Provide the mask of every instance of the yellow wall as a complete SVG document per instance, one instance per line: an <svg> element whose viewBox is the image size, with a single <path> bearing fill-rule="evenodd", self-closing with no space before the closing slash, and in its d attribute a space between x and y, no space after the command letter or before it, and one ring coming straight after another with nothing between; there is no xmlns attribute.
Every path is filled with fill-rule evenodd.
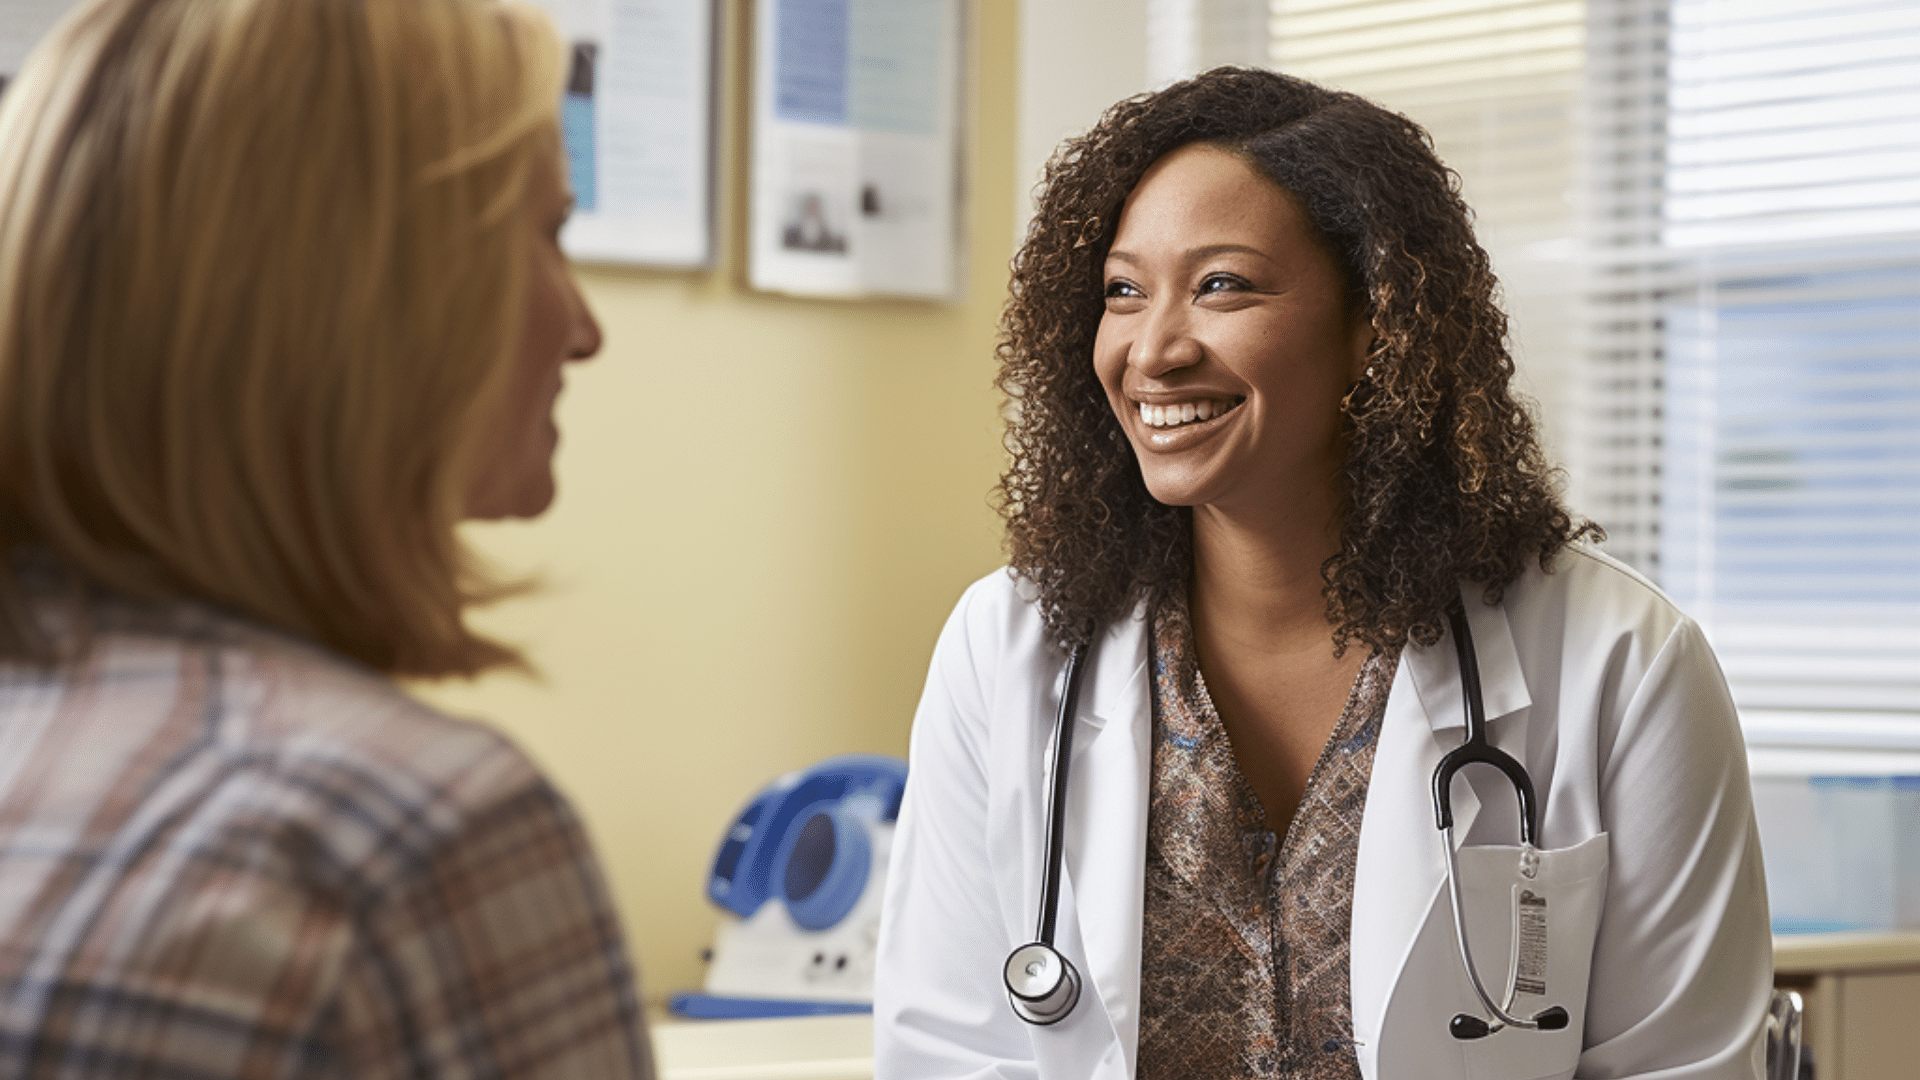
<svg viewBox="0 0 1920 1080"><path fill-rule="evenodd" d="M992 353L1013 229L1015 14L1013 0L981 0L973 6L972 81L965 209L968 256L964 300L955 304L802 302L745 290L743 252L747 52L737 4L730 4L722 73L719 266L704 275L582 268L581 277L607 335L599 358L572 369L561 405L560 499L539 522L475 528L472 539L503 567L540 571L548 588L480 615L478 625L529 648L543 681L504 677L420 689L443 708L496 720L542 763L583 812L610 877L651 999L699 985L716 915L703 896L704 873L721 831L752 792L773 776L830 754L862 750L904 755L911 714L939 626L964 585L1000 563L998 522L985 500L1001 464Z"/></svg>

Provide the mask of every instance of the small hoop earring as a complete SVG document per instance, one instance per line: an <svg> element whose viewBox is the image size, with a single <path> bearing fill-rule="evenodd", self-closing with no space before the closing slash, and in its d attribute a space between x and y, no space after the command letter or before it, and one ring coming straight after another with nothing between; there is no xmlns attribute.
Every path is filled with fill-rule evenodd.
<svg viewBox="0 0 1920 1080"><path fill-rule="evenodd" d="M1339 402L1339 411L1344 414L1350 414L1355 396L1365 389L1370 389L1373 383L1375 375L1375 367L1370 363L1359 379L1352 383Z"/></svg>

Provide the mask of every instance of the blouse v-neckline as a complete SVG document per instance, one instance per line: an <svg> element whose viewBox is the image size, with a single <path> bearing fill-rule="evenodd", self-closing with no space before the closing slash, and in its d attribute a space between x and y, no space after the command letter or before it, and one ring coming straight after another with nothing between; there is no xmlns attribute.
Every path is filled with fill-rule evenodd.
<svg viewBox="0 0 1920 1080"><path fill-rule="evenodd" d="M1327 1080L1359 1077L1351 1033L1348 962L1353 873L1375 746L1398 651L1377 651L1362 664L1335 729L1320 753L1284 837L1269 831L1264 807L1242 772L1199 669L1184 595L1160 603L1152 616L1153 738L1142 970L1142 1015L1138 1075L1145 1080L1232 1075Z"/></svg>

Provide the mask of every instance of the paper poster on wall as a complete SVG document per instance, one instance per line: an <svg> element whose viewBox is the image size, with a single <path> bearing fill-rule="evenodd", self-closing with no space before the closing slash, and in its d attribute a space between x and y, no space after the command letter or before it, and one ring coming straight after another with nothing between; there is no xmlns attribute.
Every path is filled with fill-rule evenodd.
<svg viewBox="0 0 1920 1080"><path fill-rule="evenodd" d="M712 205L715 0L537 0L555 21L567 45L568 72L560 111L577 209L561 238L568 255L586 261L702 268L712 260ZM0 87L15 74L22 59L77 0L0 0Z"/></svg>
<svg viewBox="0 0 1920 1080"><path fill-rule="evenodd" d="M749 281L757 289L811 296L952 298L958 281L959 104L963 0L759 0L755 9L755 70Z"/></svg>
<svg viewBox="0 0 1920 1080"><path fill-rule="evenodd" d="M563 248L574 260L684 267L708 266L712 258L712 208L715 0L536 0L552 17L566 42L568 70L560 113L576 204L575 213L562 235Z"/></svg>
<svg viewBox="0 0 1920 1080"><path fill-rule="evenodd" d="M77 6L78 0L0 0L0 92L15 77L27 55L70 9Z"/></svg>

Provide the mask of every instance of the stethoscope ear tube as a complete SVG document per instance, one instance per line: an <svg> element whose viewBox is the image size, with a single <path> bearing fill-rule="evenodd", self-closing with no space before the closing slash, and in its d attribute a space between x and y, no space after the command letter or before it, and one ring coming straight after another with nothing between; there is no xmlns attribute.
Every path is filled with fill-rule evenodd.
<svg viewBox="0 0 1920 1080"><path fill-rule="evenodd" d="M1077 970L1054 946L1063 855L1067 781L1072 749L1072 726L1088 644L1083 640L1072 645L1068 656L1054 736L1055 760L1050 779L1046 830L1047 851L1036 940L1013 951L1004 965L1003 976L1013 1011L1027 1022L1039 1025L1054 1024L1070 1013L1078 1001L1081 983Z"/></svg>
<svg viewBox="0 0 1920 1080"><path fill-rule="evenodd" d="M1516 759L1489 744L1477 658L1463 608L1454 606L1448 616L1457 651L1465 706L1466 738L1462 745L1444 755L1433 773L1433 795L1436 819L1445 851L1447 880L1459 954L1473 989L1493 1021L1463 1013L1455 1015L1449 1023L1449 1033L1458 1040L1479 1039L1506 1026L1524 1030L1558 1031L1568 1026L1570 1016L1562 1006L1553 1005L1529 1018L1515 1017L1492 998L1480 979L1467 936L1463 896L1459 882L1450 799L1453 776L1469 764L1487 764L1500 770L1513 783L1519 803L1520 829L1523 848L1531 850L1535 842L1535 794L1526 770Z"/></svg>
<svg viewBox="0 0 1920 1080"><path fill-rule="evenodd" d="M1526 770L1518 761L1489 743L1477 658L1464 611L1457 606L1449 611L1449 623L1455 643L1464 699L1466 738L1463 744L1443 756L1433 774L1433 796L1437 827L1444 831L1452 827L1451 784L1454 777L1466 765L1483 764L1497 768L1506 775L1514 787L1519 804L1521 843L1532 847L1535 843L1535 793Z"/></svg>
<svg viewBox="0 0 1920 1080"><path fill-rule="evenodd" d="M1459 882L1451 825L1441 831L1446 852L1449 891L1460 957L1476 995L1487 1012L1495 1018L1492 1022L1466 1013L1455 1014L1448 1029L1455 1039L1466 1040L1481 1038L1503 1027L1531 1030L1555 1031L1565 1028L1570 1020L1564 1007L1553 1005L1529 1018L1513 1016L1488 993L1480 978L1471 951L1465 928L1464 902Z"/></svg>
<svg viewBox="0 0 1920 1080"><path fill-rule="evenodd" d="M1490 1023L1484 1019L1464 1013L1456 1014L1449 1025L1449 1032L1458 1040L1470 1040L1484 1037L1507 1024ZM1569 1017L1565 1009L1556 1005L1536 1014L1531 1022L1517 1021L1512 1026L1548 1031L1562 1030L1568 1025Z"/></svg>

